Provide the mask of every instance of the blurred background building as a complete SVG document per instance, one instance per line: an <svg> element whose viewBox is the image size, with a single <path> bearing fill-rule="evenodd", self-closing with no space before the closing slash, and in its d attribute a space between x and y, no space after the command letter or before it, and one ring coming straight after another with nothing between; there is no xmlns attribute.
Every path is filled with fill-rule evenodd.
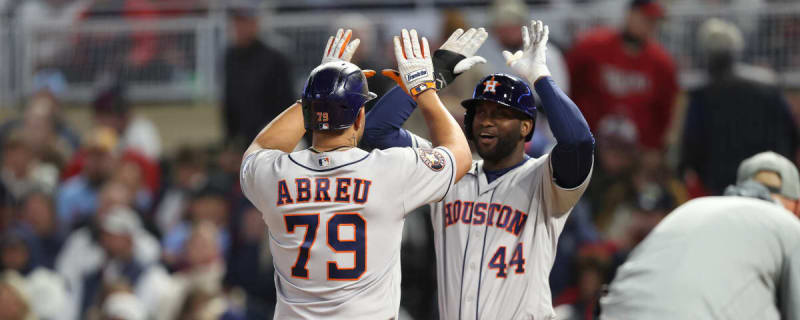
<svg viewBox="0 0 800 320"><path fill-rule="evenodd" d="M475 82L486 73L507 71L498 50L520 46L519 26L534 17L551 27L548 61L556 79L585 113L598 144L592 183L565 226L551 278L551 290L560 314L569 319L589 319L597 291L609 280L630 251L673 208L693 197L718 194L735 179L735 168L742 159L770 149L798 161L800 106L800 2L789 0L263 0L0 0L0 269L0 292L14 309L0 310L0 319L37 315L41 319L262 319L271 317L275 301L272 261L260 213L242 197L237 178L244 147L259 129L299 97L308 72L318 64L328 36L339 27L352 28L362 42L354 61L363 68L377 70L396 67L390 40L401 28L415 28L436 47L456 28L485 27L491 36L479 53L489 59L440 93L449 109L458 120L464 113L458 102L470 95ZM437 306L431 226L426 207L409 216L403 251L403 319L435 319ZM546 124L539 124L533 142L525 150L537 157L553 146ZM381 95L393 82L379 76L370 79L370 88ZM422 117L414 114L406 125L424 136ZM35 302L45 294L54 302L45 306Z"/></svg>

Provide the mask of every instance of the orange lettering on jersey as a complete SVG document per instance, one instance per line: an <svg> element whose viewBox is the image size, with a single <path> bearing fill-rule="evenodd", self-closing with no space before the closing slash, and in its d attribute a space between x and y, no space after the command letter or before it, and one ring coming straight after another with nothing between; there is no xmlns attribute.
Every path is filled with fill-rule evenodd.
<svg viewBox="0 0 800 320"><path fill-rule="evenodd" d="M277 206L281 206L286 204L290 204L294 203L289 193L287 185L285 180L282 180L278 182L278 187L277 185L278 191Z"/></svg>
<svg viewBox="0 0 800 320"><path fill-rule="evenodd" d="M355 184L354 188L353 199L354 203L363 204L367 202L369 190L372 182L369 180L358 179L356 177L354 180Z"/></svg>
<svg viewBox="0 0 800 320"><path fill-rule="evenodd" d="M509 206L503 206L500 211L498 215L496 226L499 228L505 228L509 221L511 217L513 209Z"/></svg>
<svg viewBox="0 0 800 320"><path fill-rule="evenodd" d="M458 222L460 218L460 211L456 210L451 210L451 224L454 224Z"/></svg>
<svg viewBox="0 0 800 320"><path fill-rule="evenodd" d="M463 211L461 211L461 200L455 200L457 201L453 202L453 212L461 212L461 218L462 220L466 216ZM470 219L463 220L461 221L468 224L471 218L472 220L472 216L470 214Z"/></svg>
<svg viewBox="0 0 800 320"><path fill-rule="evenodd" d="M463 209L460 210L461 214L461 221L466 224L470 224L471 222L474 203L475 202L469 201L464 201L463 204Z"/></svg>
<svg viewBox="0 0 800 320"><path fill-rule="evenodd" d="M502 205L495 203L493 203L489 205L488 211L487 222L486 222L488 226L492 226L494 223L494 216L496 212L500 210L501 206Z"/></svg>
<svg viewBox="0 0 800 320"><path fill-rule="evenodd" d="M345 203L350 202L350 195L349 190L351 183L351 178L336 178L336 191L334 201L337 202L341 202Z"/></svg>
<svg viewBox="0 0 800 320"><path fill-rule="evenodd" d="M523 228L527 219L527 214L518 210L515 210L514 215L510 222L506 227L506 231L513 233L515 235L519 235Z"/></svg>
<svg viewBox="0 0 800 320"><path fill-rule="evenodd" d="M296 203L305 203L311 200L311 196L310 183L310 179L306 178L299 178L295 180L297 189L296 198Z"/></svg>
<svg viewBox="0 0 800 320"><path fill-rule="evenodd" d="M329 194L330 180L327 178L316 178L315 181L316 188L314 200L316 202L330 202L331 200Z"/></svg>
<svg viewBox="0 0 800 320"><path fill-rule="evenodd" d="M488 204L487 203L479 202L474 205L475 209L474 211L474 215L472 220L472 224L479 225L485 223L486 219L486 210L488 206Z"/></svg>
<svg viewBox="0 0 800 320"><path fill-rule="evenodd" d="M452 224L453 222L453 220L451 214L451 203L447 203L444 205L445 221L445 226L448 226Z"/></svg>

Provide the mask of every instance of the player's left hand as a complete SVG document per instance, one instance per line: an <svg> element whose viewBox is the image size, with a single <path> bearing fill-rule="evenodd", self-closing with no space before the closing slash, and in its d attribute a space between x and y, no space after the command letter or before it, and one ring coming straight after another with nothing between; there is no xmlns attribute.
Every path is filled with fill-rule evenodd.
<svg viewBox="0 0 800 320"><path fill-rule="evenodd" d="M508 51L503 51L503 55L506 59L506 63L516 72L527 79L531 85L537 80L542 77L551 75L549 70L546 65L546 47L549 36L549 28L539 20L532 20L530 28L522 26L523 50L519 50L513 54Z"/></svg>
<svg viewBox="0 0 800 320"><path fill-rule="evenodd" d="M434 52L433 57L434 70L437 84L437 89L441 90L455 79L460 74L470 69L477 64L486 63L486 59L480 56L474 56L477 51L487 38L488 34L484 28L471 28L465 31L459 28L452 33L448 39L439 49Z"/></svg>
<svg viewBox="0 0 800 320"><path fill-rule="evenodd" d="M354 54L360 43L360 39L356 38L351 41L352 35L352 30L350 29L344 30L339 28L334 38L334 36L329 37L323 56L321 64L336 61L341 61L350 62ZM375 70L363 70L364 75L368 78L375 75Z"/></svg>

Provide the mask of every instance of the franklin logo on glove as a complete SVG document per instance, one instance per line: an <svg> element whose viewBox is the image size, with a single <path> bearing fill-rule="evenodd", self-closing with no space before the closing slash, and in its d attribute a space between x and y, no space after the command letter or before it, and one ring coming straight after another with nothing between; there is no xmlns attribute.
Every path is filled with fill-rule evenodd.
<svg viewBox="0 0 800 320"><path fill-rule="evenodd" d="M420 70L415 72L414 72L407 75L407 81L410 82L421 77L427 76L428 74L426 70Z"/></svg>

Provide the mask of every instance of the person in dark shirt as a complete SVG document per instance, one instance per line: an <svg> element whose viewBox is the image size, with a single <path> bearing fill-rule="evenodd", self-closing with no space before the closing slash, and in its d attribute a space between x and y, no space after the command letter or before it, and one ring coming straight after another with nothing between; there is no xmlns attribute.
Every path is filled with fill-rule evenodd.
<svg viewBox="0 0 800 320"><path fill-rule="evenodd" d="M293 89L289 61L280 53L268 47L258 38L259 30L257 10L243 6L236 6L230 12L230 25L233 32L233 44L226 50L224 58L224 83L223 113L226 144L233 142L243 144L253 140L262 128L284 110L273 106L290 106L296 96Z"/></svg>
<svg viewBox="0 0 800 320"><path fill-rule="evenodd" d="M760 152L769 150L793 160L797 154L798 140L798 130L791 114L790 107L779 88L774 83L774 78L768 70L742 64L737 61L744 47L742 34L734 25L718 19L711 19L701 26L698 40L708 60L708 83L690 92L682 142L681 168L687 181L699 180L700 184L696 195L721 195L727 185L735 184L737 166L744 159Z"/></svg>

